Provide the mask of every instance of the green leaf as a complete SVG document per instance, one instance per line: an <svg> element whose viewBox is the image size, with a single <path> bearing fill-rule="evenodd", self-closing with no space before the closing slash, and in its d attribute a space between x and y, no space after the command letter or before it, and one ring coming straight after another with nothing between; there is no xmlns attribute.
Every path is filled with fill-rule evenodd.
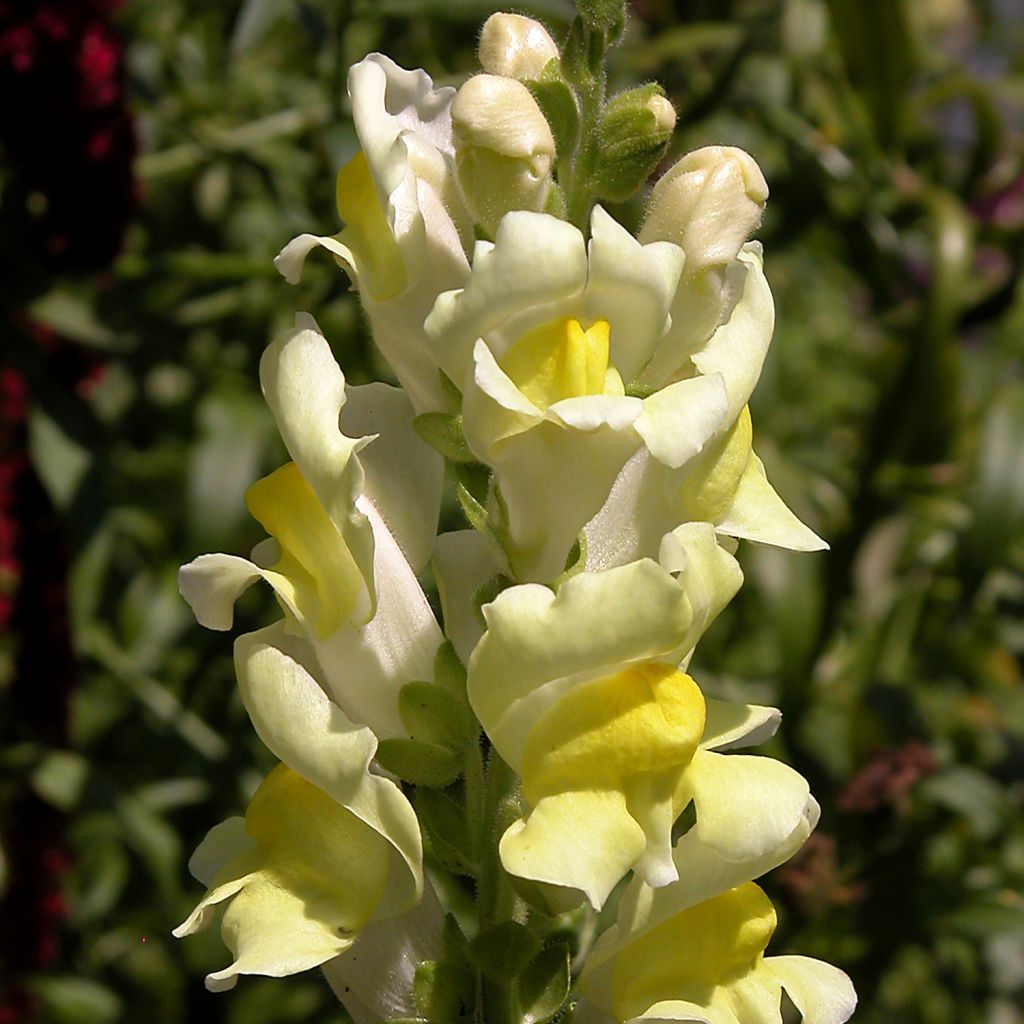
<svg viewBox="0 0 1024 1024"><path fill-rule="evenodd" d="M414 981L414 996L417 1012L436 1024L457 1024L471 1019L475 1003L475 987L473 973L463 966L426 960L417 968Z"/></svg>
<svg viewBox="0 0 1024 1024"><path fill-rule="evenodd" d="M477 869L469 855L471 844L463 807L438 790L427 788L421 788L416 791L415 802L417 815L435 856L446 870L469 877L475 877Z"/></svg>
<svg viewBox="0 0 1024 1024"><path fill-rule="evenodd" d="M469 947L472 959L484 974L496 981L507 982L515 978L540 951L540 941L526 926L510 920L500 922L483 931L472 940Z"/></svg>
<svg viewBox="0 0 1024 1024"><path fill-rule="evenodd" d="M386 769L409 783L431 787L442 788L450 784L460 775L462 767L461 758L457 752L437 744L410 739L395 738L383 740L379 743L376 756L377 761Z"/></svg>
<svg viewBox="0 0 1024 1024"><path fill-rule="evenodd" d="M92 462L92 457L89 451L59 423L38 406L34 406L29 413L29 448L33 464L50 498L58 509L63 511L69 508Z"/></svg>
<svg viewBox="0 0 1024 1024"><path fill-rule="evenodd" d="M121 1017L122 1005L120 997L110 989L86 978L70 976L51 976L33 979L31 987L40 1004L40 1018L52 1024L112 1024Z"/></svg>
<svg viewBox="0 0 1024 1024"><path fill-rule="evenodd" d="M516 986L520 1011L519 1018L522 1024L543 1024L554 1016L562 1006L568 994L570 986L570 952L567 944L559 944L543 950L529 962L518 978Z"/></svg>
<svg viewBox="0 0 1024 1024"><path fill-rule="evenodd" d="M446 458L458 463L472 463L477 461L467 444L464 436L462 416L438 412L428 412L417 416L413 422L414 429L420 438Z"/></svg>
<svg viewBox="0 0 1024 1024"><path fill-rule="evenodd" d="M556 144L556 151L559 158L571 156L577 145L580 120L579 110L575 94L561 74L560 63L553 59L545 68L539 80L525 82L536 100L550 127Z"/></svg>
<svg viewBox="0 0 1024 1024"><path fill-rule="evenodd" d="M476 734L476 723L466 698L436 684L416 681L405 684L399 694L399 710L403 721L413 739L459 750Z"/></svg>

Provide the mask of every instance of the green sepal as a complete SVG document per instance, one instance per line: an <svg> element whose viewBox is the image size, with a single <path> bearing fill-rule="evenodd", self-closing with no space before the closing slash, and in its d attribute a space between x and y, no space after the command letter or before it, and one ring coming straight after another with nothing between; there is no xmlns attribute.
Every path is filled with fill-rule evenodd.
<svg viewBox="0 0 1024 1024"><path fill-rule="evenodd" d="M413 989L417 1013L435 1024L458 1024L471 1019L475 1005L475 981L472 971L463 966L435 961L423 961L416 970Z"/></svg>
<svg viewBox="0 0 1024 1024"><path fill-rule="evenodd" d="M454 914L446 913L442 937L443 958L445 962L469 963L468 943L465 935Z"/></svg>
<svg viewBox="0 0 1024 1024"><path fill-rule="evenodd" d="M537 955L541 947L540 941L527 927L512 920L498 922L475 937L469 944L469 951L473 961L484 975L498 982L508 982L514 979Z"/></svg>
<svg viewBox="0 0 1024 1024"><path fill-rule="evenodd" d="M572 155L577 145L580 121L579 109L575 93L562 75L560 62L553 58L545 67L539 79L525 82L549 124L556 144L557 157L562 158Z"/></svg>
<svg viewBox="0 0 1024 1024"><path fill-rule="evenodd" d="M470 526L478 532L484 532L486 528L486 510L473 496L460 480L456 484L456 495L462 510Z"/></svg>
<svg viewBox="0 0 1024 1024"><path fill-rule="evenodd" d="M516 981L516 993L520 1011L518 1020L523 1024L544 1024L555 1016L562 1007L569 992L571 980L570 971L570 951L568 945L560 943L543 950L528 963Z"/></svg>
<svg viewBox="0 0 1024 1024"><path fill-rule="evenodd" d="M553 584L553 588L557 591L561 585L585 569L587 560L587 544L585 532L581 531L569 553L566 562L566 567Z"/></svg>
<svg viewBox="0 0 1024 1024"><path fill-rule="evenodd" d="M470 526L475 530L486 533L488 529L488 520L486 504L490 481L490 471L480 463L454 463L456 483L456 494L463 512Z"/></svg>
<svg viewBox="0 0 1024 1024"><path fill-rule="evenodd" d="M462 762L460 754L448 747L413 739L394 738L381 740L375 756L381 766L404 781L417 785L440 788L450 785L461 774Z"/></svg>
<svg viewBox="0 0 1024 1024"><path fill-rule="evenodd" d="M460 751L476 733L476 723L469 705L465 697L434 683L415 681L403 686L399 693L399 713L412 739Z"/></svg>
<svg viewBox="0 0 1024 1024"><path fill-rule="evenodd" d="M463 808L443 793L431 788L420 788L416 790L415 803L418 818L430 849L443 868L453 873L469 877L475 877L478 869L465 852L470 849L470 840Z"/></svg>
<svg viewBox="0 0 1024 1024"><path fill-rule="evenodd" d="M429 412L418 415L412 423L418 436L447 459L460 463L476 462L475 457L466 443L463 431L463 423L461 414L450 414L439 412Z"/></svg>
<svg viewBox="0 0 1024 1024"><path fill-rule="evenodd" d="M462 393L460 389L444 371L439 369L438 372L442 397L446 408L461 408L462 398Z"/></svg>
<svg viewBox="0 0 1024 1024"><path fill-rule="evenodd" d="M453 693L465 697L467 676L466 670L458 656L453 645L449 640L439 647L434 660L434 680L437 685Z"/></svg>

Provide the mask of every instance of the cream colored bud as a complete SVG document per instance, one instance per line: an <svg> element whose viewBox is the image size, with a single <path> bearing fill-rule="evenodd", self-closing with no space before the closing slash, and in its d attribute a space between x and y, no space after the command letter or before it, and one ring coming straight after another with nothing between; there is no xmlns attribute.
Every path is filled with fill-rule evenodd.
<svg viewBox="0 0 1024 1024"><path fill-rule="evenodd" d="M522 80L537 79L548 62L559 57L558 47L542 24L528 17L510 13L498 12L489 17L482 28L478 52L480 62L484 69L491 74Z"/></svg>
<svg viewBox="0 0 1024 1024"><path fill-rule="evenodd" d="M654 114L656 127L660 131L672 131L675 126L677 117L675 109L671 103L666 97L659 95L652 95L646 103L647 108Z"/></svg>
<svg viewBox="0 0 1024 1024"><path fill-rule="evenodd" d="M512 208L539 211L544 208L551 185L551 169L555 154L555 143L549 126L528 88L515 79L483 74L469 79L459 91L451 107L453 137L456 153L456 175L465 200L476 222L493 235L502 216Z"/></svg>
<svg viewBox="0 0 1024 1024"><path fill-rule="evenodd" d="M687 256L687 271L691 273L710 266L729 263L759 224L768 194L768 188L760 168L750 155L735 147L712 146L697 150L683 157L658 181L649 199L645 220L639 236L641 241L668 240L682 246Z"/></svg>

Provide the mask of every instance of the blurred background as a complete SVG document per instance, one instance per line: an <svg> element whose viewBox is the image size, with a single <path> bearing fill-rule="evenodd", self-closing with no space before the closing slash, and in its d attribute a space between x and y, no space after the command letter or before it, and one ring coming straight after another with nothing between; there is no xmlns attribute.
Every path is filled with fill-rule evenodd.
<svg viewBox="0 0 1024 1024"><path fill-rule="evenodd" d="M270 259L299 231L334 232L333 173L356 149L344 89L347 66L374 48L455 85L474 67L475 32L493 6L475 0L0 0L0 825L0 1023L109 1024L117 1021L342 1024L345 1018L316 972L286 980L246 979L231 994L207 995L201 978L228 956L215 930L179 943L168 934L200 896L185 861L208 827L242 809L268 763L235 693L228 637L199 630L176 590L176 566L205 551L245 552L261 535L241 502L245 487L284 459L255 374L261 347L301 309L313 310L351 381L385 377L345 277L326 260L312 260L301 288L279 280ZM1021 1024L1024 1014L1024 278L1024 5L1008 0L634 0L627 38L612 58L612 88L660 79L680 114L671 157L710 142L742 146L756 156L773 191L761 233L779 314L775 343L752 408L760 452L779 491L833 546L828 554L800 555L743 546L747 586L700 647L697 677L715 694L781 705L787 717L773 751L806 773L823 808L822 824L802 853L769 880L782 920L773 948L827 958L853 975L863 1024ZM573 13L565 0L515 3L561 34ZM264 622L270 597L253 590L240 607L241 629ZM615 211L635 226L640 205Z"/></svg>

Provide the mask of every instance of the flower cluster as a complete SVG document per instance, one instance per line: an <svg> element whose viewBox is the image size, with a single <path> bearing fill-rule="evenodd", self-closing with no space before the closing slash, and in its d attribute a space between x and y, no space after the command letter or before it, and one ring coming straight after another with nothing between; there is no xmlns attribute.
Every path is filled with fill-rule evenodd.
<svg viewBox="0 0 1024 1024"><path fill-rule="evenodd" d="M780 1022L783 989L810 1024L842 1024L856 1003L848 978L830 965L796 956L765 956L776 914L753 880L790 857L810 835L819 812L803 777L779 760L734 751L759 744L779 727L777 709L712 699L686 671L696 643L740 587L739 539L808 552L826 545L780 501L754 452L748 404L772 336L774 312L759 245L750 241L768 191L755 161L738 149L711 147L682 157L653 187L637 237L594 202L638 188L667 149L675 114L659 89L648 85L607 100L593 62L622 26L586 4L561 50L538 22L513 14L492 15L480 36L482 72L454 91L375 53L350 69L349 88L360 150L338 174L339 235L296 237L278 256L278 269L293 282L313 249L325 248L354 282L377 344L401 385L349 386L314 321L306 314L262 356L260 382L292 461L250 487L246 504L268 535L249 556L203 555L181 569L181 591L205 627L229 630L235 599L256 580L270 584L282 612L278 623L235 640L237 682L256 731L279 761L244 814L212 829L190 865L209 890L178 934L200 929L223 903L222 931L235 961L207 979L210 988L230 987L243 972L280 976L321 964L356 1021L392 1018L547 1021L571 1002L580 1021L683 1020L720 1024ZM447 467L469 527L436 536ZM573 960L558 936L597 928L599 910L615 899L614 923ZM443 918L464 879L475 882L476 920ZM429 562L440 594L442 629L418 580Z"/></svg>

